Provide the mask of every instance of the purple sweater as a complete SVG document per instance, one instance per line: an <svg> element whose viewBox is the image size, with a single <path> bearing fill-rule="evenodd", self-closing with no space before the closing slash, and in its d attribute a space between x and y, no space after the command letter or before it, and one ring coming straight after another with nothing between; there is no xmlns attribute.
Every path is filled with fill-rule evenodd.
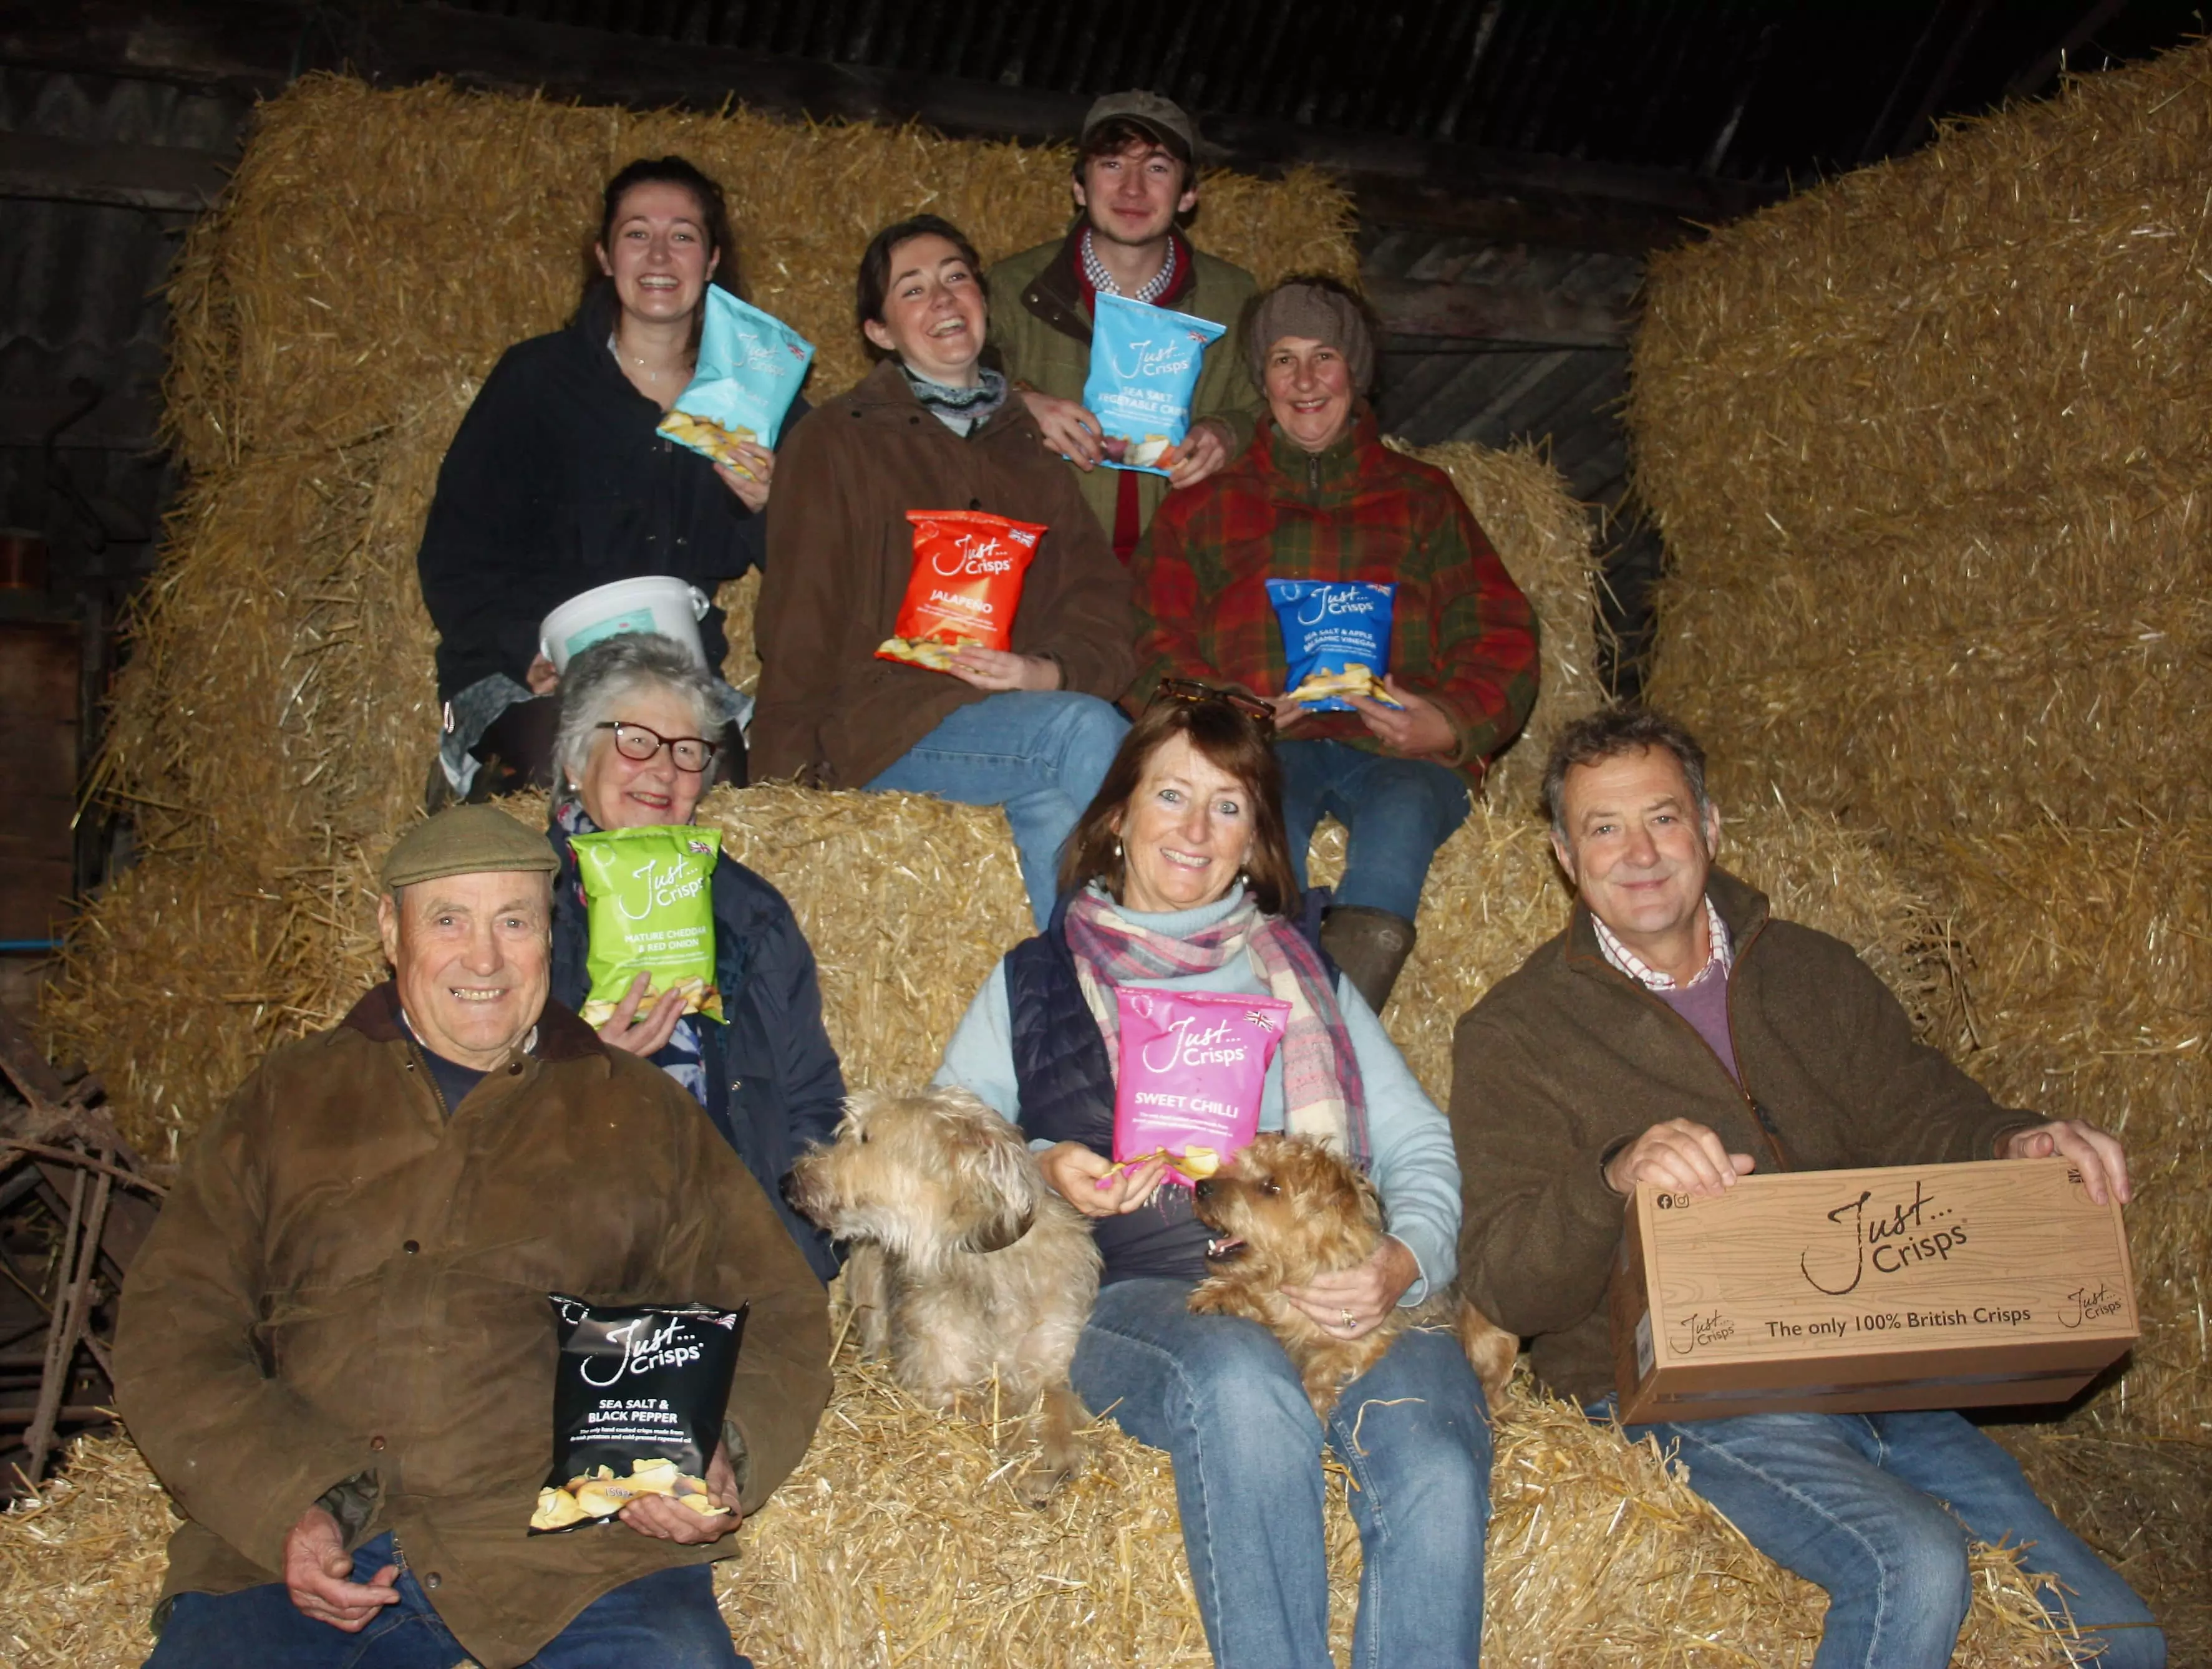
<svg viewBox="0 0 2212 1669"><path fill-rule="evenodd" d="M1688 985L1654 992L1695 1029L1731 1076L1741 1082L1729 1026L1727 1006L1729 980L1725 972L1716 977L1709 966L1706 975Z"/></svg>

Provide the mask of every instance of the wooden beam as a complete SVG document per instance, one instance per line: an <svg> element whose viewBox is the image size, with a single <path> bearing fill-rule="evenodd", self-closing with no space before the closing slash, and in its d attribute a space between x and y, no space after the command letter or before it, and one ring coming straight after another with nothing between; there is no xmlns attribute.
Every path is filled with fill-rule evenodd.
<svg viewBox="0 0 2212 1669"><path fill-rule="evenodd" d="M264 95L280 90L301 69L349 67L382 84L407 84L443 75L467 85L643 107L672 105L715 109L732 99L766 112L815 118L924 123L944 132L1040 142L1072 137L1089 102L1083 97L933 75L821 62L390 0L360 0L335 27L329 9L285 0L0 0L0 61L173 80ZM1748 212L1784 195L1782 188L1653 169L1322 130L1285 122L1208 116L1204 160L1255 172L1308 164L1346 175L1362 199L1390 198L1390 217L1426 225L1477 204L1500 223L1547 227L1556 238L1581 225L1595 240L1573 246L1642 250Z"/></svg>
<svg viewBox="0 0 2212 1669"><path fill-rule="evenodd" d="M222 159L211 152L160 146L88 143L33 133L0 132L0 198L40 199L196 213L211 204L220 194L229 175Z"/></svg>
<svg viewBox="0 0 2212 1669"><path fill-rule="evenodd" d="M1627 310L1595 300L1577 300L1535 288L1439 282L1372 276L1363 281L1368 297L1385 330L1392 336L1454 338L1571 348L1617 348L1626 345L1632 335L1633 321Z"/></svg>

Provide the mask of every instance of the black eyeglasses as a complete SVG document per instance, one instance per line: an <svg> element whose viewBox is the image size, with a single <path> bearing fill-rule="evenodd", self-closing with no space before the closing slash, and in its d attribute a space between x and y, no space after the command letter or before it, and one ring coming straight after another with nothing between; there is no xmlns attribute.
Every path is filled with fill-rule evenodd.
<svg viewBox="0 0 2212 1669"><path fill-rule="evenodd" d="M1217 688L1198 681L1170 677L1161 679L1149 706L1166 700L1197 704L1214 703L1226 706L1267 730L1273 730L1275 713L1271 704L1263 700L1238 690Z"/></svg>
<svg viewBox="0 0 2212 1669"><path fill-rule="evenodd" d="M613 731L616 749L623 757L640 762L650 760L665 746L676 768L689 774L702 774L712 762L719 744L701 737L665 737L646 726L630 721L601 721L594 729Z"/></svg>

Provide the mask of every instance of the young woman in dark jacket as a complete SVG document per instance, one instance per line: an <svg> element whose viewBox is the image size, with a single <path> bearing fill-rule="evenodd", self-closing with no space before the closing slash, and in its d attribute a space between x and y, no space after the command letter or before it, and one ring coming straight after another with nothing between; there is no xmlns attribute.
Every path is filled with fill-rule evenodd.
<svg viewBox="0 0 2212 1669"><path fill-rule="evenodd" d="M650 1059L690 1090L757 1180L816 1274L827 1282L840 1263L829 1238L786 1202L781 1184L797 1156L811 1142L830 1140L841 1117L845 1090L838 1059L823 1025L815 957L788 904L772 883L727 855L718 860L711 878L717 987L722 994L723 1023L684 1013L672 993L642 1013L643 974L599 1030L603 1042ZM549 837L562 865L555 883L550 995L568 1008L580 1011L589 990L590 929L572 838L597 830L688 822L714 767L715 689L680 644L654 634L612 637L577 654L563 678L554 759L565 786L554 802Z"/></svg>
<svg viewBox="0 0 2212 1669"><path fill-rule="evenodd" d="M720 584L761 564L775 454L759 446L741 446L744 470L714 463L658 434L656 425L690 379L708 282L735 289L736 257L720 187L686 161L674 156L631 162L606 185L596 257L600 269L568 327L511 347L491 372L455 436L443 464L416 561L423 595L441 640L436 658L440 699L448 706L444 774L453 792L475 798L524 786L549 786L556 673L538 652L539 624L557 605L586 590L621 579L662 574L686 580L711 598ZM709 667L719 668L726 648L720 610L711 609L701 628Z"/></svg>

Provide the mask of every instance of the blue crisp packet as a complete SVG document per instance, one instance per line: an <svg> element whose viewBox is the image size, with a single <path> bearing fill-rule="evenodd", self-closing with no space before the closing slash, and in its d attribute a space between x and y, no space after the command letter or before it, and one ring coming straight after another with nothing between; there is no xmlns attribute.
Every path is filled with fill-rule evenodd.
<svg viewBox="0 0 2212 1669"><path fill-rule="evenodd" d="M1286 690L1313 712L1356 712L1340 692L1347 685L1387 706L1400 707L1381 690L1380 680L1388 670L1395 587L1394 584L1270 580L1265 582L1283 634L1286 663ZM1310 697L1299 695L1309 683L1317 686Z"/></svg>
<svg viewBox="0 0 2212 1669"><path fill-rule="evenodd" d="M1091 367L1083 397L1085 405L1099 421L1108 444L1107 466L1165 476L1178 457L1176 449L1188 434L1194 395L1206 346L1224 334L1226 327L1203 319L1102 293L1096 299Z"/></svg>
<svg viewBox="0 0 2212 1669"><path fill-rule="evenodd" d="M730 450L737 440L748 440L773 450L782 422L806 374L814 347L776 319L748 305L728 291L711 284L705 290L706 313L693 379L657 427L659 433L714 461L736 464Z"/></svg>

